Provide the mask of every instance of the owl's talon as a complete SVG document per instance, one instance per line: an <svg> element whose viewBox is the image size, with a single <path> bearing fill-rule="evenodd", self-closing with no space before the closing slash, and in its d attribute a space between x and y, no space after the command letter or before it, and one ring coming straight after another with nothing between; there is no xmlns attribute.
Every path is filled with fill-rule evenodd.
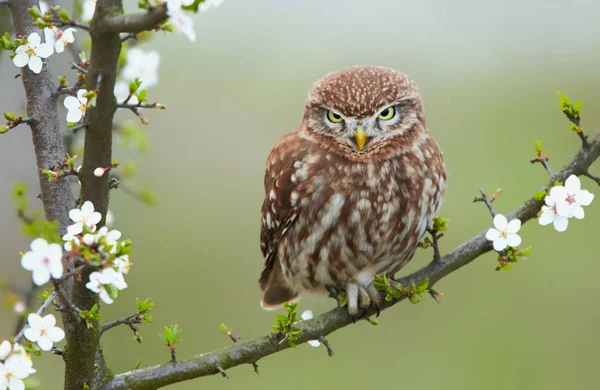
<svg viewBox="0 0 600 390"><path fill-rule="evenodd" d="M340 306L341 308L341 302L339 298L340 290L335 287L330 285L327 285L325 286L329 294L328 296L336 301L338 309Z"/></svg>

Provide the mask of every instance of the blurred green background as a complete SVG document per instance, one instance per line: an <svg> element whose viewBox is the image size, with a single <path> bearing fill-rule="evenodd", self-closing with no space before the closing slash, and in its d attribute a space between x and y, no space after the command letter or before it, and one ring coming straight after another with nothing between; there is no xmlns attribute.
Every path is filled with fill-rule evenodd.
<svg viewBox="0 0 600 390"><path fill-rule="evenodd" d="M138 183L153 190L159 202L151 208L118 191L112 192L111 205L117 228L134 241L133 269L128 278L129 287L114 305L101 308L107 322L135 311L135 297L153 297L155 323L140 326L144 342L137 345L127 328L113 329L101 339L107 361L114 373L132 369L140 358L143 366L167 362L170 354L157 337L163 325L178 324L185 330L177 353L180 358L228 346L231 342L218 331L221 321L239 331L245 340L269 333L275 314L260 309L257 281L262 265L258 238L264 161L275 142L298 125L309 86L325 73L353 64L378 64L396 68L410 74L421 88L430 129L443 149L450 176L442 215L451 219L450 230L440 244L444 253L489 226L491 218L483 205L470 203L480 185L490 193L497 188L505 190L495 205L499 212L508 212L548 180L543 168L531 165L533 139L544 139L554 169L560 168L581 145L558 108L557 89L576 100L583 100L583 125L590 135L600 123L600 25L597 21L600 3L591 1L506 1L494 3L471 0L447 3L430 0L322 1L228 0L220 7L195 17L198 40L195 44L178 34L160 35L141 47L161 52L160 84L148 94L168 107L168 111L148 112L150 149L145 155L117 146L114 156L123 162L133 158L138 165ZM259 378L248 365L229 370L230 380L216 376L173 385L173 389L274 389L394 387L452 389L584 389L597 387L600 313L595 297L600 291L600 246L595 231L600 215L600 199L587 208L585 221L574 221L564 234L531 222L522 228L523 245L533 245L533 255L509 272L494 272L495 257L490 253L438 283L437 288L446 294L439 305L429 298L419 305L401 304L383 313L377 328L363 321L328 336L336 357L328 357L323 347L317 349L304 345L261 360ZM37 187L30 132L23 125L0 138L0 257L0 275L28 285L31 275L20 268L18 252L27 248L30 240L20 235L9 194L13 181L24 180ZM5 56L0 73L0 111L23 110L23 94L17 70ZM63 364L58 357L47 355L35 361L43 389L61 389ZM301 310L326 311L334 305L333 301L310 296L301 300ZM6 309L0 315L0 335L11 336L16 318ZM426 264L432 252L421 250L405 273ZM584 187L600 194L596 185L583 179ZM55 63L54 75L66 73L65 67ZM118 117L132 119L128 112Z"/></svg>

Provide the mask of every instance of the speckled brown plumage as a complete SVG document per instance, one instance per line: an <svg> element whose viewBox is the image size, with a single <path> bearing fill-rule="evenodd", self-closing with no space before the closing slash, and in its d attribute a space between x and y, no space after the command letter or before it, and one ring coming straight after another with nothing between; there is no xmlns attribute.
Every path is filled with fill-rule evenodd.
<svg viewBox="0 0 600 390"><path fill-rule="evenodd" d="M265 266L259 281L263 296L263 307L272 307L297 298L305 291L322 292L334 288L347 292L349 313L356 314L359 307L377 303L378 296L372 285L373 275L385 272L390 276L401 269L413 256L419 242L432 218L438 213L445 185L445 168L439 147L427 129L419 92L413 81L402 73L388 68L369 66L357 66L334 72L317 81L310 90L299 130L282 137L268 158L265 179L266 194L262 209L261 249L265 258Z"/></svg>

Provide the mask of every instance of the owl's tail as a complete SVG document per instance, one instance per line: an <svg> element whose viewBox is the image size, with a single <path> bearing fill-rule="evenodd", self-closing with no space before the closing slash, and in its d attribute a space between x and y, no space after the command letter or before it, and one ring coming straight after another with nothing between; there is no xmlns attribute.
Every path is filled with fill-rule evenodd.
<svg viewBox="0 0 600 390"><path fill-rule="evenodd" d="M261 306L265 309L270 310L277 308L286 302L293 302L299 298L299 293L292 288L289 283L283 275L282 270L277 261L267 262L259 280L259 285L263 294L261 302Z"/></svg>

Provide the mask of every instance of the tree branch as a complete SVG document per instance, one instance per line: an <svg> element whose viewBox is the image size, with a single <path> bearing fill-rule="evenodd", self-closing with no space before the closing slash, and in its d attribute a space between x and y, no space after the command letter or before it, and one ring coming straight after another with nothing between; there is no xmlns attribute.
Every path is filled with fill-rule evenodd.
<svg viewBox="0 0 600 390"><path fill-rule="evenodd" d="M270 334L250 341L241 342L229 347L212 352L205 353L174 363L169 363L132 371L117 375L99 385L98 389L106 390L127 389L133 388L137 390L154 389L194 378L221 373L225 370L243 364L252 364L262 358L288 348L288 343L281 343L275 335ZM418 271L398 280L401 285L408 286L428 278L431 286L446 276L471 262L492 249L492 243L485 238L486 228L476 236L465 242L443 257L441 261L433 261ZM299 322L296 326L303 330L295 344L300 344L312 340L317 340L341 328L353 323L345 308L336 308L311 320ZM596 136L591 142L581 148L572 160L560 171L553 175L543 189L547 190L557 181L565 181L571 174L584 175L590 166L600 156L600 136ZM524 223L536 217L542 204L531 198L508 214L507 218L511 220L517 218ZM392 306L402 300L387 302L383 301L382 310ZM367 315L373 315L376 309L371 309Z"/></svg>
<svg viewBox="0 0 600 390"><path fill-rule="evenodd" d="M106 33L139 33L145 31L154 29L168 17L166 4L163 3L155 7L150 8L147 12L142 12L133 14L121 15L103 19L98 25L98 29Z"/></svg>

